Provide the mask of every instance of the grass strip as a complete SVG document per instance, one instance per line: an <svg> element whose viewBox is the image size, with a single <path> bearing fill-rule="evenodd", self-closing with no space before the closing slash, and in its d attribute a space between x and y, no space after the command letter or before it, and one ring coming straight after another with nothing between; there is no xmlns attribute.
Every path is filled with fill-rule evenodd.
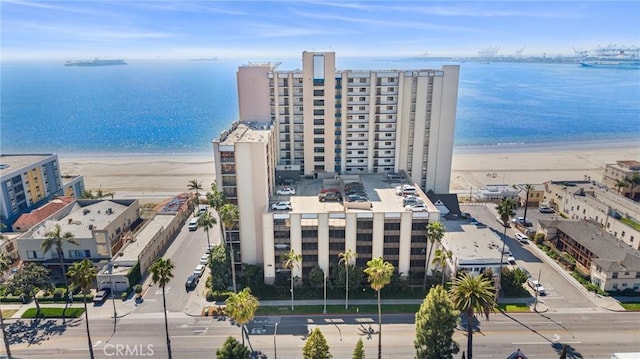
<svg viewBox="0 0 640 359"><path fill-rule="evenodd" d="M62 315L64 308L52 307L41 307L40 313L39 317L44 318L62 318ZM65 315L68 318L77 318L84 314L84 308L67 308ZM22 314L21 318L35 318L37 310L36 308L29 308Z"/></svg>
<svg viewBox="0 0 640 359"><path fill-rule="evenodd" d="M621 303L621 306L627 310L634 311L640 311L640 303Z"/></svg>
<svg viewBox="0 0 640 359"><path fill-rule="evenodd" d="M529 311L531 311L528 304L524 303L507 303L503 304L499 304L497 307L506 312L513 313L531 312Z"/></svg>

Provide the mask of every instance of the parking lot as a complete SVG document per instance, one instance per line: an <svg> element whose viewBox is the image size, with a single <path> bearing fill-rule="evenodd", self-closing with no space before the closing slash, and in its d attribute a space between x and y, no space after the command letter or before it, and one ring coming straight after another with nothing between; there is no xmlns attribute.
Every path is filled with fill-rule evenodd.
<svg viewBox="0 0 640 359"><path fill-rule="evenodd" d="M553 260L549 258L532 242L524 243L519 241L514 235L520 232L513 225L506 230L506 243L516 260L516 266L526 269L535 280L539 280L545 289L546 295L538 298L548 306L551 311L555 308L574 308L578 309L595 308L597 306L567 279L568 273L560 273L548 262ZM469 205L461 204L461 210L468 213L480 222L487 225L489 229L493 231L502 238L504 229L497 219L496 204L490 203L486 204L477 204ZM538 227L538 219L550 219L555 218L556 214L539 213L537 207L527 209L527 221L531 221L534 229ZM524 216L524 208L518 208L515 216ZM534 291L525 285L533 297Z"/></svg>

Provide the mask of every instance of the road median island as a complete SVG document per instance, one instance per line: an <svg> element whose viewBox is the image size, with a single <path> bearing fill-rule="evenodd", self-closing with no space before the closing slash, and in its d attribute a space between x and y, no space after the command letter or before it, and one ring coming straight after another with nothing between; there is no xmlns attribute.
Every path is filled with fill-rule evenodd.
<svg viewBox="0 0 640 359"><path fill-rule="evenodd" d="M38 316L36 316L37 312L37 308L30 308L25 311L20 317L24 319L33 318L62 318L63 314L64 308L60 307L41 307L40 312ZM84 308L79 308L71 307L66 309L65 316L67 318L78 318L84 314Z"/></svg>

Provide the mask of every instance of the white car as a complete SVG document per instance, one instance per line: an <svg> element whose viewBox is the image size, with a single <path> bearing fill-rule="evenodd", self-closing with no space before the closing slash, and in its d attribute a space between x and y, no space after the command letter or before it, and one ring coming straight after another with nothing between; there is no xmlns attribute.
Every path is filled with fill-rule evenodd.
<svg viewBox="0 0 640 359"><path fill-rule="evenodd" d="M427 208L424 203L417 203L413 205L409 205L405 206L405 210L407 211L420 212L426 212L427 210Z"/></svg>
<svg viewBox="0 0 640 359"><path fill-rule="evenodd" d="M511 264L516 264L516 260L515 257L511 256L508 256L507 259L508 263Z"/></svg>
<svg viewBox="0 0 640 359"><path fill-rule="evenodd" d="M199 263L203 265L206 265L209 261L209 256L210 255L206 254L202 256Z"/></svg>
<svg viewBox="0 0 640 359"><path fill-rule="evenodd" d="M273 204L271 207L272 210L292 210L291 202L280 202Z"/></svg>
<svg viewBox="0 0 640 359"><path fill-rule="evenodd" d="M516 233L515 236L515 238L519 241L524 244L527 244L528 242L528 237L525 235L521 233Z"/></svg>
<svg viewBox="0 0 640 359"><path fill-rule="evenodd" d="M528 281L528 285L540 295L546 295L545 288L536 280L529 279Z"/></svg>
<svg viewBox="0 0 640 359"><path fill-rule="evenodd" d="M198 264L195 268L193 273L194 275L198 275L200 278L203 274L205 269L205 266L202 264Z"/></svg>
<svg viewBox="0 0 640 359"><path fill-rule="evenodd" d="M281 195L295 195L295 189L290 188L286 187L288 188L283 188L276 191L276 194Z"/></svg>

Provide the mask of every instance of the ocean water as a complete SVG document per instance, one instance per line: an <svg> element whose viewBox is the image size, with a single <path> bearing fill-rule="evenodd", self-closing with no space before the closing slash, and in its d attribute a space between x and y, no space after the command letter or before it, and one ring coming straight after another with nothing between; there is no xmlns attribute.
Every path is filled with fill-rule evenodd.
<svg viewBox="0 0 640 359"><path fill-rule="evenodd" d="M238 116L235 76L238 65L247 64L246 60L196 61L128 61L128 66L84 67L65 67L59 62L1 62L1 92L0 149L3 153L46 152L82 154L130 153L137 154L211 153L211 142ZM499 63L461 63L459 94L455 136L456 149L477 146L535 145L594 142L610 143L636 141L640 139L640 70L630 70L584 68L575 64ZM433 62L343 58L337 57L337 69L398 69L439 68L443 63ZM278 69L289 70L301 67L300 59L287 59Z"/></svg>

